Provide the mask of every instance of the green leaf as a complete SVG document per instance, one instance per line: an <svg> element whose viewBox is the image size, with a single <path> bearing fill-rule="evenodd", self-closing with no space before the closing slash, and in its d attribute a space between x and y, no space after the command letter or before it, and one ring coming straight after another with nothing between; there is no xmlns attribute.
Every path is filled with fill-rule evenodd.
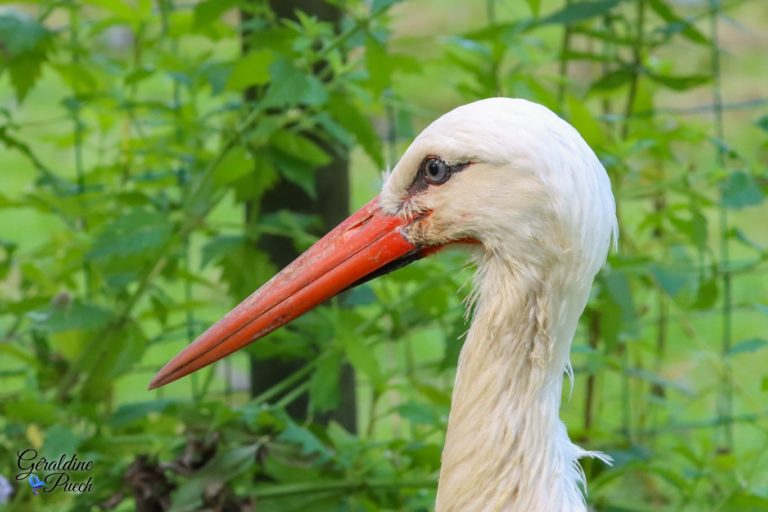
<svg viewBox="0 0 768 512"><path fill-rule="evenodd" d="M364 116L358 108L345 97L341 95L333 95L330 100L328 108L335 121L343 127L350 133L353 134L366 153L381 170L384 166L384 160L382 150L381 141L378 135L375 131L369 119Z"/></svg>
<svg viewBox="0 0 768 512"><path fill-rule="evenodd" d="M230 295L234 297L245 297L275 274L277 270L268 257L263 251L257 251L246 238L241 238L241 243L228 245L229 249L224 252L218 264L222 270L222 281L227 283Z"/></svg>
<svg viewBox="0 0 768 512"><path fill-rule="evenodd" d="M74 454L80 443L78 437L68 428L59 424L57 424L50 427L45 433L45 440L42 453L50 459L57 459L62 455L70 455Z"/></svg>
<svg viewBox="0 0 768 512"><path fill-rule="evenodd" d="M246 241L244 237L240 235L220 235L210 239L203 247L200 267L205 268L208 264L217 262L232 251L244 245Z"/></svg>
<svg viewBox="0 0 768 512"><path fill-rule="evenodd" d="M413 122L410 110L404 109L398 109L396 120L396 132L398 136L409 140L414 138L416 134L413 127Z"/></svg>
<svg viewBox="0 0 768 512"><path fill-rule="evenodd" d="M223 92L227 89L227 85L234 66L232 63L214 62L202 65L200 69L200 74L204 77L211 89L211 94L215 96Z"/></svg>
<svg viewBox="0 0 768 512"><path fill-rule="evenodd" d="M540 24L570 24L586 20L594 17L603 15L607 13L622 1L620 0L604 0L606 1L584 2L580 1L569 4L560 10L552 14L541 20Z"/></svg>
<svg viewBox="0 0 768 512"><path fill-rule="evenodd" d="M119 329L106 331L97 341L92 337L88 337L89 345L75 366L75 370L82 373L85 377L82 394L85 400L102 400L111 391L111 387L116 377L130 370L140 361L148 340L142 330L141 325L133 321L128 321Z"/></svg>
<svg viewBox="0 0 768 512"><path fill-rule="evenodd" d="M612 299L620 308L622 312L622 316L629 318L634 317L635 313L635 308L631 288L626 273L622 272L611 272L605 275L605 283L607 291Z"/></svg>
<svg viewBox="0 0 768 512"><path fill-rule="evenodd" d="M124 258L129 255L142 254L158 249L168 240L172 232L172 225L165 214L141 209L134 209L108 223L100 232L86 256L86 260L91 261L103 260L109 258Z"/></svg>
<svg viewBox="0 0 768 512"><path fill-rule="evenodd" d="M119 428L127 425L135 421L146 419L149 414L162 412L172 405L176 404L175 400L162 399L147 401L130 403L121 405L111 416L108 423L115 428Z"/></svg>
<svg viewBox="0 0 768 512"><path fill-rule="evenodd" d="M328 164L332 159L325 150L307 137L293 131L283 130L274 134L270 140L271 145L277 150L288 156L306 163L314 167L321 167Z"/></svg>
<svg viewBox="0 0 768 512"><path fill-rule="evenodd" d="M261 149L253 152L253 170L240 178L234 185L236 200L239 202L252 201L256 202L279 181L280 176L276 168L273 156L271 152L265 149Z"/></svg>
<svg viewBox="0 0 768 512"><path fill-rule="evenodd" d="M310 230L317 230L322 229L323 223L318 215L301 214L287 209L280 209L282 210L261 216L260 221L256 227L260 232L278 234L289 237L301 245L306 245L305 250L318 239L315 235L310 234Z"/></svg>
<svg viewBox="0 0 768 512"><path fill-rule="evenodd" d="M665 480L675 488L681 490L685 490L691 488L691 482L684 473L676 469L666 465L661 465L657 466L653 465L649 465L647 469L650 473L658 476ZM637 512L650 512L645 508L639 508ZM619 512L610 510L605 512Z"/></svg>
<svg viewBox="0 0 768 512"><path fill-rule="evenodd" d="M331 158L321 147L306 137L294 132L283 130L275 134L270 141L273 148L273 155L277 168L283 176L300 187L311 197L315 197L315 173L316 169L325 165L330 162Z"/></svg>
<svg viewBox="0 0 768 512"><path fill-rule="evenodd" d="M98 88L99 84L92 68L82 63L77 64L69 62L56 62L51 65L52 69L55 70L61 80L69 87L79 94L90 94ZM77 100L73 98L69 98L69 103L66 98L63 103L71 110L74 106L78 106Z"/></svg>
<svg viewBox="0 0 768 512"><path fill-rule="evenodd" d="M757 126L763 130L767 132L768 132L768 115L764 116L762 116L756 123Z"/></svg>
<svg viewBox="0 0 768 512"><path fill-rule="evenodd" d="M307 75L302 71L295 67L291 61L284 58L280 58L271 64L269 68L270 74L270 84L261 102L262 108L277 108L300 103L305 94L311 89L312 85Z"/></svg>
<svg viewBox="0 0 768 512"><path fill-rule="evenodd" d="M408 402L398 406L396 410L400 416L416 424L435 425L439 425L439 419L432 408L424 404L413 402Z"/></svg>
<svg viewBox="0 0 768 512"><path fill-rule="evenodd" d="M386 47L374 37L368 37L366 46L365 55L366 66L369 76L369 85L374 95L377 97L387 88L391 85L391 81L394 70L392 61L387 53Z"/></svg>
<svg viewBox="0 0 768 512"><path fill-rule="evenodd" d="M155 67L147 66L142 66L135 69L127 74L124 79L124 83L127 85L137 85L154 75L156 71Z"/></svg>
<svg viewBox="0 0 768 512"><path fill-rule="evenodd" d="M138 8L144 4L146 7L146 2L136 2L132 5L125 2L112 0L89 0L90 4L101 8L112 15L114 21L119 21L127 23L137 28L151 13L151 5L149 5L149 12Z"/></svg>
<svg viewBox="0 0 768 512"><path fill-rule="evenodd" d="M4 415L9 421L24 423L38 423L45 425L56 423L60 415L60 411L56 405L31 396L21 396L5 403L4 408Z"/></svg>
<svg viewBox="0 0 768 512"><path fill-rule="evenodd" d="M692 209L690 213L692 218L689 220L672 215L669 218L670 223L679 231L685 234L693 245L700 250L705 250L707 246L707 238L708 234L707 227L707 219L700 211Z"/></svg>
<svg viewBox="0 0 768 512"><path fill-rule="evenodd" d="M324 105L328 100L329 94L326 88L320 80L315 75L309 75L306 77L307 81L307 87L299 99L299 103L310 106L316 106Z"/></svg>
<svg viewBox="0 0 768 512"><path fill-rule="evenodd" d="M204 494L208 494L210 489L221 489L224 485L228 484L237 476L245 472L254 465L258 445L247 445L228 450L220 450L203 468L184 479L184 483L173 495L173 504L172 511L198 510Z"/></svg>
<svg viewBox="0 0 768 512"><path fill-rule="evenodd" d="M688 281L686 277L659 265L653 264L650 268L651 273L657 283L669 296L674 297L684 288Z"/></svg>
<svg viewBox="0 0 768 512"><path fill-rule="evenodd" d="M319 362L317 368L311 377L309 391L311 409L316 412L326 412L333 409L339 404L340 396L340 377L342 362L340 358L336 353L331 356L323 357Z"/></svg>
<svg viewBox="0 0 768 512"><path fill-rule="evenodd" d="M718 296L718 281L715 275L703 281L699 285L696 298L692 305L694 309L702 310L712 308L716 303Z"/></svg>
<svg viewBox="0 0 768 512"><path fill-rule="evenodd" d="M695 75L677 76L663 75L647 72L645 74L654 81L670 89L680 91L691 89L705 84L711 81L711 75Z"/></svg>
<svg viewBox="0 0 768 512"><path fill-rule="evenodd" d="M366 344L363 339L352 337L354 336L345 336L345 340L344 347L347 358L357 372L367 376L371 381L374 387L378 387L383 381L379 363L372 346Z"/></svg>
<svg viewBox="0 0 768 512"><path fill-rule="evenodd" d="M631 68L627 67L622 67L622 68L612 71L603 76L591 85L590 92L595 91L603 91L615 89L629 82L633 75Z"/></svg>
<svg viewBox="0 0 768 512"><path fill-rule="evenodd" d="M11 199L6 195L0 193L0 209L19 207L23 206L24 203L15 199ZM14 249L10 246L15 245L12 241L11 242L0 239L0 246L8 251ZM5 130L2 128L0 128L0 142L5 143Z"/></svg>
<svg viewBox="0 0 768 512"><path fill-rule="evenodd" d="M392 6L402 1L403 0L373 0L371 11L371 15L374 16L379 14L388 9Z"/></svg>
<svg viewBox="0 0 768 512"><path fill-rule="evenodd" d="M275 58L274 54L270 51L264 50L260 50L250 52L236 62L227 81L227 90L240 91L252 85L260 85L268 83L270 78L269 69Z"/></svg>
<svg viewBox="0 0 768 512"><path fill-rule="evenodd" d="M0 15L0 45L3 49L4 54L12 58L20 56L24 54L38 50L45 42L51 33L40 23L36 20L28 15L20 12L11 11L7 11Z"/></svg>
<svg viewBox="0 0 768 512"><path fill-rule="evenodd" d="M649 0L649 4L654 11L669 24L661 29L664 34L673 34L680 33L688 39L693 42L706 45L710 43L707 37L702 34L692 23L678 16L664 0Z"/></svg>
<svg viewBox="0 0 768 512"><path fill-rule="evenodd" d="M614 347L622 341L622 335L630 331L635 327L636 319L636 314L630 282L626 272L613 270L602 275L602 281L604 285L601 289L601 294L604 299L600 301L601 306L600 325L601 333L609 348Z"/></svg>
<svg viewBox="0 0 768 512"><path fill-rule="evenodd" d="M300 446L303 453L307 455L319 455L321 460L329 460L330 454L326 447L312 432L305 428L299 426L293 422L289 422L284 430L278 437L279 440Z"/></svg>
<svg viewBox="0 0 768 512"><path fill-rule="evenodd" d="M11 269L14 261L14 253L17 248L17 244L13 242L7 241L0 239L0 280L4 280L7 276ZM0 204L1 206L6 199L4 196L0 195Z"/></svg>
<svg viewBox="0 0 768 512"><path fill-rule="evenodd" d="M725 512L765 512L768 508L768 498L742 491L734 494L722 505L718 507L718 510Z"/></svg>
<svg viewBox="0 0 768 512"><path fill-rule="evenodd" d="M0 126L0 141L5 147L19 152L37 169L42 171L48 174L49 172L44 165L39 159L26 142L10 134L10 130L5 126ZM3 199L0 203L2 203L3 207L14 206L19 206L14 202L10 203L10 200Z"/></svg>
<svg viewBox="0 0 768 512"><path fill-rule="evenodd" d="M10 79L18 100L22 101L35 84L41 75L42 67L47 58L51 45L51 32L36 20L24 14L12 12L0 15L0 57L0 73L5 68L9 69Z"/></svg>
<svg viewBox="0 0 768 512"><path fill-rule="evenodd" d="M327 435L333 446L341 451L349 452L354 450L360 446L361 439L347 431L345 428L335 421L331 421L326 430Z"/></svg>
<svg viewBox="0 0 768 512"><path fill-rule="evenodd" d="M753 240L741 229L733 225L728 232L728 236L760 254L765 253L765 248L760 244Z"/></svg>
<svg viewBox="0 0 768 512"><path fill-rule="evenodd" d="M308 196L312 198L316 198L315 181L315 169L310 165L297 159L282 155L275 155L275 161L276 165L279 170L281 175L291 182L301 187Z"/></svg>
<svg viewBox="0 0 768 512"><path fill-rule="evenodd" d="M763 194L755 180L752 176L742 171L736 171L729 174L728 178L721 184L722 198L722 205L731 209L739 209L760 204L763 200Z"/></svg>
<svg viewBox="0 0 768 512"><path fill-rule="evenodd" d="M572 95L568 95L567 98L569 114L569 120L587 142L592 146L601 146L605 138L603 128L601 124L593 113L587 106L585 102Z"/></svg>
<svg viewBox="0 0 768 512"><path fill-rule="evenodd" d="M15 91L17 99L21 102L26 96L36 83L42 74L42 66L45 60L45 56L38 54L31 54L26 58L20 58L15 60L10 64L9 69L10 79Z"/></svg>
<svg viewBox="0 0 768 512"><path fill-rule="evenodd" d="M314 116L314 119L320 129L334 140L349 149L354 148L354 140L351 134L331 117L328 112L320 112Z"/></svg>
<svg viewBox="0 0 768 512"><path fill-rule="evenodd" d="M432 403L449 408L451 403L451 396L450 391L424 383L413 383L413 385L419 392L421 394Z"/></svg>
<svg viewBox="0 0 768 512"><path fill-rule="evenodd" d="M750 338L739 342L732 345L727 354L730 356L738 354L752 352L760 350L768 346L768 342L764 339L760 338Z"/></svg>
<svg viewBox="0 0 768 512"><path fill-rule="evenodd" d="M10 343L0 343L0 353L2 356L3 360L9 360L6 358L12 357L23 364L26 367L35 367L39 365L38 361L31 352L28 352Z"/></svg>
<svg viewBox="0 0 768 512"><path fill-rule="evenodd" d="M538 17L540 13L540 10L541 0L526 0L526 2L531 12L534 17Z"/></svg>
<svg viewBox="0 0 768 512"><path fill-rule="evenodd" d="M615 57L609 56L599 53L575 50L571 49L567 49L562 54L562 58L572 61L581 60L595 62L613 63L616 61Z"/></svg>
<svg viewBox="0 0 768 512"><path fill-rule="evenodd" d="M695 394L691 388L681 383L676 382L656 373L639 368L628 368L624 370L627 375L670 390L675 390L689 396L694 396Z"/></svg>
<svg viewBox="0 0 768 512"><path fill-rule="evenodd" d="M193 25L196 31L203 31L214 22L218 21L225 12L237 6L237 0L204 0L194 5L194 20Z"/></svg>
<svg viewBox="0 0 768 512"><path fill-rule="evenodd" d="M250 154L244 146L236 146L227 152L212 172L212 177L214 185L218 187L222 187L230 184L254 170L254 163Z"/></svg>
<svg viewBox="0 0 768 512"><path fill-rule="evenodd" d="M29 317L32 321L35 328L41 329L51 333L57 333L70 330L93 330L105 326L113 317L112 312L98 305L83 302L79 300L68 302L54 302L47 311L30 313Z"/></svg>

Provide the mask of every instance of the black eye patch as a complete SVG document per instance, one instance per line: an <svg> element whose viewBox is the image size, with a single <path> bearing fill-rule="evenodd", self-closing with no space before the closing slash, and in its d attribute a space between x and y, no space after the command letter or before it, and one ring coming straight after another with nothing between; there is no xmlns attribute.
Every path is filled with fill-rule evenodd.
<svg viewBox="0 0 768 512"><path fill-rule="evenodd" d="M407 190L410 195L416 194L424 191L431 185L441 185L449 180L454 174L463 170L471 164L471 162L463 162L451 164L446 162L438 156L430 155L425 158L421 163L418 171L413 181Z"/></svg>

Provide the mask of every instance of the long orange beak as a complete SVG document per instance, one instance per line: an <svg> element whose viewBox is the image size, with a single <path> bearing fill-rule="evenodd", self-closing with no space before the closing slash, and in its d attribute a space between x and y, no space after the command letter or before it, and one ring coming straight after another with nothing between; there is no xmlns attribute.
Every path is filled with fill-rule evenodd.
<svg viewBox="0 0 768 512"><path fill-rule="evenodd" d="M376 198L340 224L200 336L160 370L150 383L150 389L165 385L214 362L249 344L291 321L330 298L351 287L405 265L435 251L437 247L419 248L405 238L402 228L410 222L399 217L386 215L381 211Z"/></svg>

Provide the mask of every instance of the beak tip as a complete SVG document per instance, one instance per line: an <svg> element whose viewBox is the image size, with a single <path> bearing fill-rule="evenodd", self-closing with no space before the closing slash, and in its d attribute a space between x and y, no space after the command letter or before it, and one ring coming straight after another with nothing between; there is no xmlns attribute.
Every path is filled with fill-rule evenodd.
<svg viewBox="0 0 768 512"><path fill-rule="evenodd" d="M162 373L158 372L151 380L148 386L148 390L153 390L163 386L168 383Z"/></svg>

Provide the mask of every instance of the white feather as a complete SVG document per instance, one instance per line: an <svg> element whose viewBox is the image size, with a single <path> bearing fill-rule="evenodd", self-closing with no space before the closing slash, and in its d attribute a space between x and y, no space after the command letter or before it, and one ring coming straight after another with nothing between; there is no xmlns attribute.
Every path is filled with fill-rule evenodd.
<svg viewBox="0 0 768 512"><path fill-rule="evenodd" d="M415 139L385 181L379 204L387 211L416 219L421 212L432 212L415 221L405 232L409 239L423 245L436 245L473 237L482 244L475 253L477 272L468 305L473 311L473 320L459 360L438 491L437 510L466 512L486 510L533 511L586 511L584 474L577 460L588 455L608 462L606 456L584 450L571 443L559 414L564 373L569 372L569 350L578 320L586 304L591 284L617 234L615 206L607 174L595 155L575 129L544 107L521 99L491 98L459 107L436 120ZM418 192L408 192L423 158L436 155L448 162L471 162L470 166L453 176L447 183Z"/></svg>

